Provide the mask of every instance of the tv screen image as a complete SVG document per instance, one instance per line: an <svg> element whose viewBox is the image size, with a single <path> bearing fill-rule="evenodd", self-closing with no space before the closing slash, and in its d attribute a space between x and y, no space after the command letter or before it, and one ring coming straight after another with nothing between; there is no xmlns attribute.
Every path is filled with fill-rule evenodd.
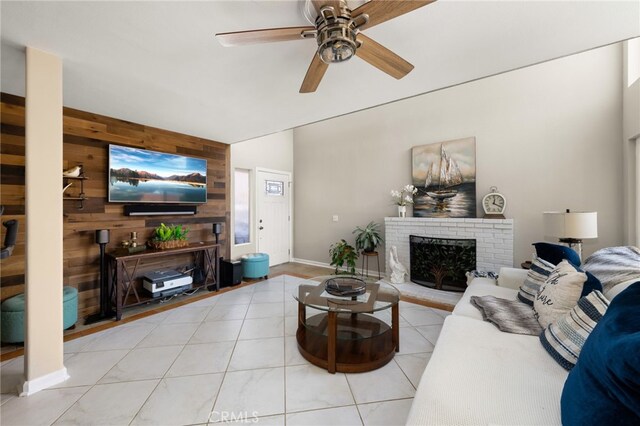
<svg viewBox="0 0 640 426"><path fill-rule="evenodd" d="M203 159L115 145L109 145L109 175L108 196L109 202L144 203L207 203L207 161Z"/></svg>

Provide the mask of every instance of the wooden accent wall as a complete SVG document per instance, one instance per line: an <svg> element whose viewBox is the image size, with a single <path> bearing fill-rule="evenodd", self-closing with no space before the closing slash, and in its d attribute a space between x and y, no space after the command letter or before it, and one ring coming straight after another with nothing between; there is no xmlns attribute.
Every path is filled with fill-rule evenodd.
<svg viewBox="0 0 640 426"><path fill-rule="evenodd" d="M106 251L113 250L134 231L138 231L138 241L142 242L151 237L153 229L162 222L169 224L185 224L190 228L189 241L213 241L212 222L225 222L221 236L222 254L227 258L229 251L230 177L230 145L64 107L64 154L64 169L82 163L85 173L84 191L87 197L82 210L78 209L78 201L64 201L64 284L79 288L79 313L81 317L97 312L99 301L99 247L94 241L94 231L98 229L111 229L111 238ZM203 158L207 160L207 204L197 205L198 213L193 217L174 216L151 216L133 217L123 216L123 203L108 203L107 198L108 170L108 144L114 144ZM25 239L25 179L24 98L2 93L0 97L0 117L1 129L0 160L1 172L0 203L6 208L1 220L18 219L19 231L17 244L12 256L2 261L0 276L1 300L24 291ZM75 181L67 193L76 194L80 182ZM184 263L185 259L176 259L176 264ZM2 243L5 232L2 226ZM62 173L60 177L62 197Z"/></svg>

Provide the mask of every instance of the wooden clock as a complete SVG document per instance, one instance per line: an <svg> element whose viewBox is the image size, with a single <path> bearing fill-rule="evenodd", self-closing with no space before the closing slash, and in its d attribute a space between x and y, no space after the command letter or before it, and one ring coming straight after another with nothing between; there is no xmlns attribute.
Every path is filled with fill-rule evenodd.
<svg viewBox="0 0 640 426"><path fill-rule="evenodd" d="M482 206L485 214L483 218L492 219L505 219L504 213L506 206L506 200L505 196L497 191L497 187L491 187L490 192L483 197L482 202Z"/></svg>

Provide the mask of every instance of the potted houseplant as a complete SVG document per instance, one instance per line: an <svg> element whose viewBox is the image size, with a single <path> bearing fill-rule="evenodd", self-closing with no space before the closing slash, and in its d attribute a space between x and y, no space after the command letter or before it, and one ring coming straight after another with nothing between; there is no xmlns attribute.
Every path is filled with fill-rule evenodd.
<svg viewBox="0 0 640 426"><path fill-rule="evenodd" d="M417 188L413 185L405 185L400 191L392 190L390 194L394 200L394 204L398 205L398 217L406 217L406 205L414 203L413 199L413 195L417 194Z"/></svg>
<svg viewBox="0 0 640 426"><path fill-rule="evenodd" d="M380 234L379 224L372 221L363 228L358 226L352 233L356 235L355 244L357 250L362 250L367 253L374 252L377 247L384 241L382 236Z"/></svg>
<svg viewBox="0 0 640 426"><path fill-rule="evenodd" d="M335 274L348 274L355 275L356 261L358 257L358 253L357 250L343 239L338 242L331 245L329 252L331 259L330 265L335 266ZM347 270L339 270L344 267L346 262Z"/></svg>
<svg viewBox="0 0 640 426"><path fill-rule="evenodd" d="M189 231L187 227L180 225L172 225L168 226L161 222L161 225L154 230L153 238L148 244L157 249L164 249L184 247L188 245L188 242L186 236Z"/></svg>

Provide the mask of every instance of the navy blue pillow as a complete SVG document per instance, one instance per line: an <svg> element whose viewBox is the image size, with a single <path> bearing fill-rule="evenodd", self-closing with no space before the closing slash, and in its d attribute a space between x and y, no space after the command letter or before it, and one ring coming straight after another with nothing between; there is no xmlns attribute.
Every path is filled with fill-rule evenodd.
<svg viewBox="0 0 640 426"><path fill-rule="evenodd" d="M563 426L601 425L608 424L640 426L640 314L640 281L633 284L614 298L607 311L586 340L575 367L571 371L564 385L561 400L561 417Z"/></svg>
<svg viewBox="0 0 640 426"><path fill-rule="evenodd" d="M581 298L587 295L593 291L597 290L601 292L603 291L603 287L600 281L593 275L589 272L584 271L578 267L577 269L578 271L585 272L587 276L587 280L585 281L581 295Z"/></svg>
<svg viewBox="0 0 640 426"><path fill-rule="evenodd" d="M543 242L538 242L533 244L536 250L536 255L544 260L557 266L561 261L565 259L575 266L580 266L581 262L580 258L577 253L572 248L562 245Z"/></svg>

